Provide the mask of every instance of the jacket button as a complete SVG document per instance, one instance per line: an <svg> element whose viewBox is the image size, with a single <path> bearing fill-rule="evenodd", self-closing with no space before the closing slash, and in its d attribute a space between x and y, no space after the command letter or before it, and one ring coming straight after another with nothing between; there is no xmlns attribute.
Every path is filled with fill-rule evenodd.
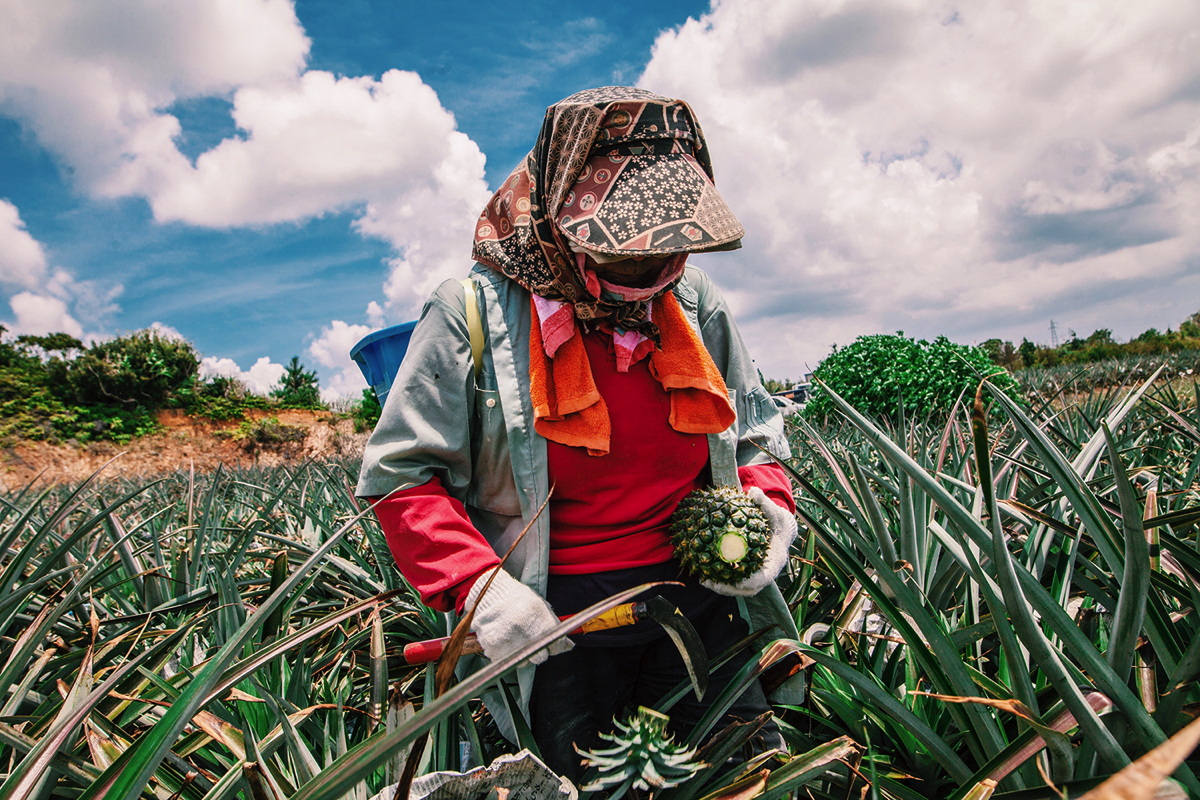
<svg viewBox="0 0 1200 800"><path fill-rule="evenodd" d="M493 408L496 404L496 400L493 398L488 398L486 401L486 406L489 408Z"/></svg>

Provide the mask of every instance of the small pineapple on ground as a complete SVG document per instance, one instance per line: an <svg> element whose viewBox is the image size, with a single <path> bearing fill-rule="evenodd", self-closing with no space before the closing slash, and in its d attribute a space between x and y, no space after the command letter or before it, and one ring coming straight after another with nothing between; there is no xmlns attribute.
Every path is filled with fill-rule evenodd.
<svg viewBox="0 0 1200 800"><path fill-rule="evenodd" d="M668 716L644 707L640 707L624 724L613 719L617 730L610 734L600 734L600 738L615 744L612 748L593 751L576 750L584 759L584 764L600 769L596 779L582 786L583 791L596 791L621 786L612 796L619 796L629 789L663 789L681 784L706 765L702 762L694 760L696 749L673 743L673 737L666 733Z"/></svg>
<svg viewBox="0 0 1200 800"><path fill-rule="evenodd" d="M758 505L744 493L733 487L709 487L691 492L682 500L671 518L671 539L680 562L691 574L708 581L730 585L739 583L761 567L767 555L771 536L770 523Z"/></svg>

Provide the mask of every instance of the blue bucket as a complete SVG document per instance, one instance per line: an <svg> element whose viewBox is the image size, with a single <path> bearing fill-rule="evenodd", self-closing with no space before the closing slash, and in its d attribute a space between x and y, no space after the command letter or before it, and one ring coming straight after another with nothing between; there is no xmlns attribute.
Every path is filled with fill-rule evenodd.
<svg viewBox="0 0 1200 800"><path fill-rule="evenodd" d="M359 341L350 351L350 356L358 365L364 377L373 390L380 404L384 404L398 369L406 353L413 330L418 322L412 321L390 327L371 333Z"/></svg>

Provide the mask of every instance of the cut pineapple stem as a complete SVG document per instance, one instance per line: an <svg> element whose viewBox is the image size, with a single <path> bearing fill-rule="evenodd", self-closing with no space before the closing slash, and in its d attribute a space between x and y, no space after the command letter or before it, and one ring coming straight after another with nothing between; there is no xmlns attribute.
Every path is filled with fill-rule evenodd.
<svg viewBox="0 0 1200 800"><path fill-rule="evenodd" d="M740 534L731 532L723 535L720 542L719 553L720 557L727 563L736 563L746 556L748 550L748 546L745 537Z"/></svg>

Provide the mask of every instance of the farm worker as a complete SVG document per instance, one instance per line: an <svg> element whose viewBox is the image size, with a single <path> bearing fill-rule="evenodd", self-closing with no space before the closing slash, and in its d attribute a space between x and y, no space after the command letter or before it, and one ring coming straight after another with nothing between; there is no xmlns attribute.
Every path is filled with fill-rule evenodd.
<svg viewBox="0 0 1200 800"><path fill-rule="evenodd" d="M796 533L794 500L785 473L753 445L787 456L781 416L763 387L723 298L706 274L685 265L688 254L737 249L744 230L713 185L708 148L689 105L635 88L609 87L580 92L550 107L533 150L497 191L476 222L470 295L459 281L446 281L427 302L365 454L357 493L384 500L375 508L397 565L427 605L443 611L477 605L472 626L488 659L502 658L571 614L624 589L657 579L685 582L658 590L690 619L713 658L750 631L776 625L773 636L796 637L794 624L775 582L780 560L734 587L704 586L681 572L668 537L668 517L686 493L709 484L741 486L769 513L774 535L785 549ZM545 761L558 772L577 780L583 770L571 744L591 749L630 705L651 704L686 676L682 659L658 624L647 622L556 641L517 673L515 690ZM751 719L769 708L756 682L731 709L726 719ZM685 734L706 709L690 695L670 710L673 728ZM474 368L466 303L480 309L485 341L479 372ZM532 521L532 527L481 600L480 589L517 536ZM705 700L711 701L749 655L714 672ZM504 734L514 736L503 702L488 702ZM783 746L775 724L760 732L759 747ZM547 513L537 515L553 484Z"/></svg>

